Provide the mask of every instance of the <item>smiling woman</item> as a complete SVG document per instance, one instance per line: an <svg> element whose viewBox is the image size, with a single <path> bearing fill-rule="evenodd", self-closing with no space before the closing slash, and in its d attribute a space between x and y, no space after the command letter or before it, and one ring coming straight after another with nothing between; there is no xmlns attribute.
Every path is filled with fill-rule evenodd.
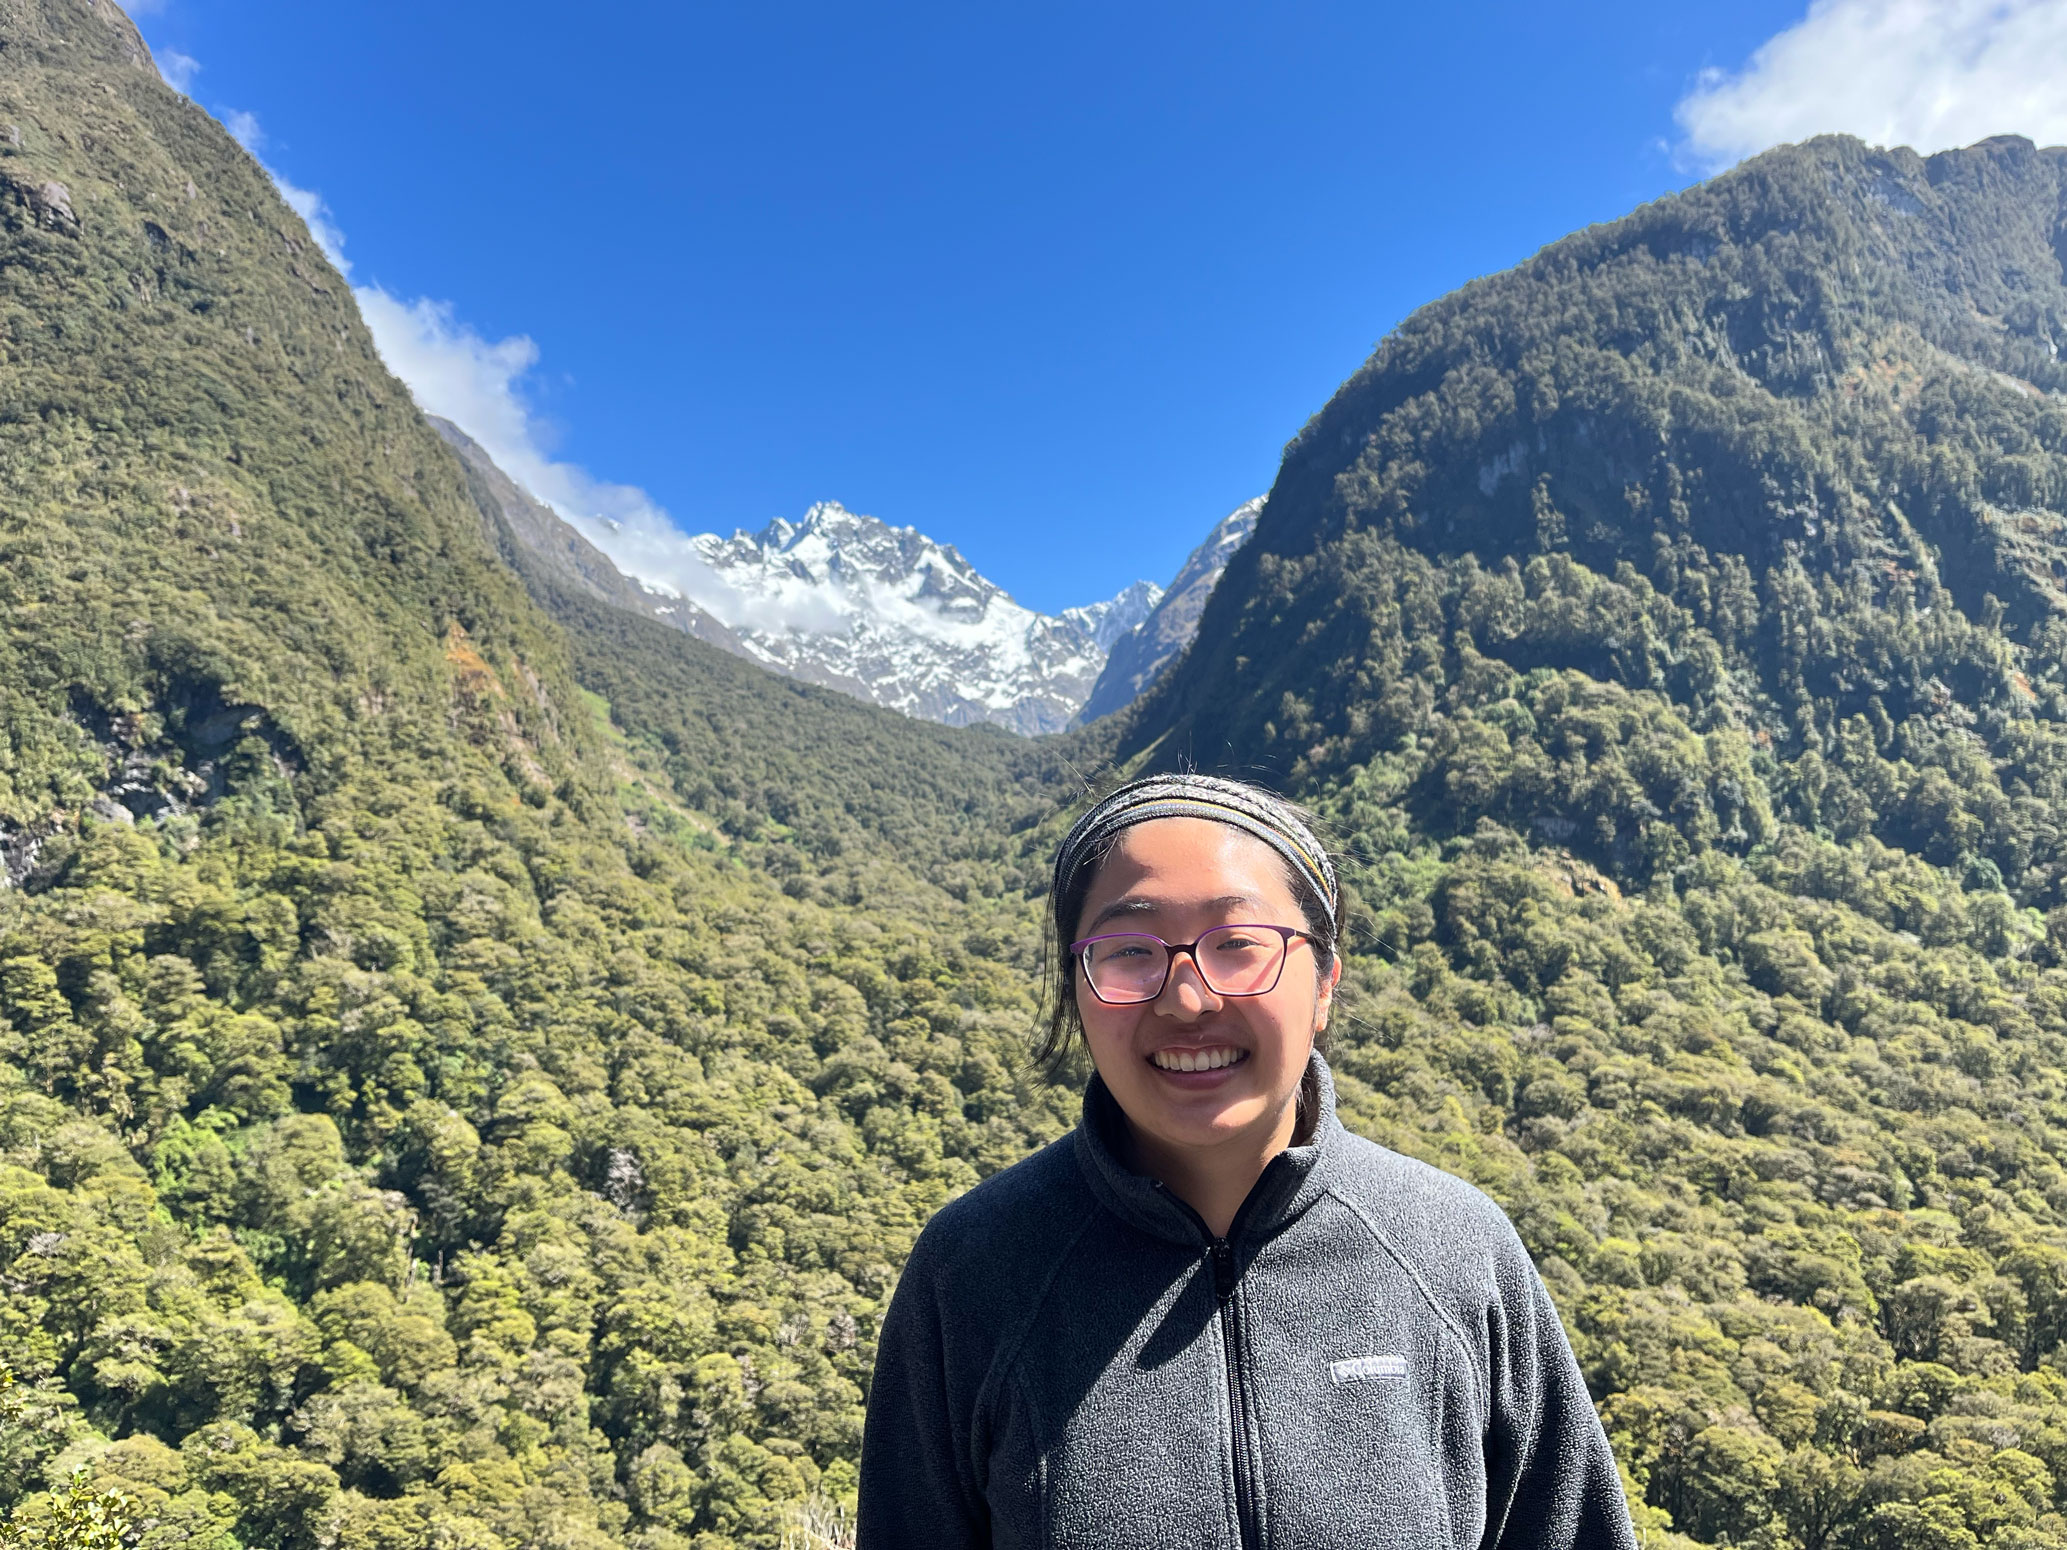
<svg viewBox="0 0 2067 1550"><path fill-rule="evenodd" d="M1194 779L1131 788L1084 826L1082 854L1061 856L1054 907L1058 934L1072 918L1087 935L1071 943L1055 1005L1068 1019L1050 1026L1051 1044L1069 1036L1069 1020L1082 1032L1103 1083L1127 1118L1125 1157L1130 1165L1168 1185L1221 1238L1264 1166L1318 1113L1308 1056L1326 1025L1340 968L1334 952L1335 883L1319 846L1277 849L1263 837L1278 832L1255 814L1270 811L1236 788L1206 796Z"/></svg>
<svg viewBox="0 0 2067 1550"><path fill-rule="evenodd" d="M869 1405L861 1475L860 1530L864 1550L998 1547L1520 1547L1633 1546L1616 1465L1552 1306L1516 1234L1495 1205L1468 1185L1345 1132L1320 1043L1339 979L1340 894L1333 865L1299 810L1257 787L1195 775L1137 781L1108 797L1077 823L1058 854L1050 910L1061 954L1050 1058L1081 1034L1096 1069L1076 1131L944 1208L920 1237L883 1327Z"/></svg>

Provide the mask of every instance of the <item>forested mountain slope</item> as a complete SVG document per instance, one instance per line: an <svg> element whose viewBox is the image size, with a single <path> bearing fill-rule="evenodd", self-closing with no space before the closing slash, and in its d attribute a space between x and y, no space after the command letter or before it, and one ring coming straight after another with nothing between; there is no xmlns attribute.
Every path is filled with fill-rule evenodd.
<svg viewBox="0 0 2067 1550"><path fill-rule="evenodd" d="M1705 185L1554 245L1518 269L1468 286L1412 316L1293 441L1258 528L1202 624L1207 643L1141 712L1135 742L1176 739L1203 761L1239 755L1296 779L1333 775L1421 731L1440 675L1425 658L1462 647L1520 671L1562 667L1669 696L1707 726L1736 724L1821 759L1830 783L1802 799L1837 824L1866 770L1844 752L1844 726L1863 715L1883 752L1896 726L1973 725L1992 748L2010 722L2049 727L2058 716L2048 679L2067 587L2067 449L2063 449L2067 153L2008 138L1926 160L1834 138L1773 152ZM1958 800L1990 832L1972 849L2047 899L2057 843L2045 822L1990 823L2000 780ZM1424 621L1439 634L1406 646Z"/></svg>
<svg viewBox="0 0 2067 1550"><path fill-rule="evenodd" d="M2067 362L2067 153L2007 138L1927 159L1832 138L1780 150L1442 299L1408 319L1292 443L1257 530L1210 601L1195 648L1131 716L1129 757L1260 771L1317 801L1363 858L1359 1009L1336 1049L1370 1133L1478 1179L1509 1207L1557 1296L1649 1523L1711 1543L1816 1546L2062 1545L2067 1484L2067 804Z"/></svg>
<svg viewBox="0 0 2067 1550"><path fill-rule="evenodd" d="M145 1546L775 1546L788 1503L848 1490L876 1316L914 1231L939 1201L1067 1124L1072 1100L1031 1082L1020 1060L1037 938L1010 836L1074 790L1060 760L1000 733L927 727L770 677L647 621L563 598L575 645L500 553L514 543L375 353L345 287L247 154L157 77L130 23L107 0L0 0L0 859L0 1429L0 1509L31 1531L75 1467L136 1500Z"/></svg>

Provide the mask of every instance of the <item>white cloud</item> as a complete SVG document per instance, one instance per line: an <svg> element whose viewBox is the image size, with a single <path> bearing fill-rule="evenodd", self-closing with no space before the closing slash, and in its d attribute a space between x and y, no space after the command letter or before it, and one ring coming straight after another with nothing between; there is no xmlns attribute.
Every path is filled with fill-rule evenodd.
<svg viewBox="0 0 2067 1550"><path fill-rule="evenodd" d="M223 114L222 122L234 139L252 155L257 156L265 142L264 133L255 114L240 110L234 110Z"/></svg>
<svg viewBox="0 0 2067 1550"><path fill-rule="evenodd" d="M295 185L261 159L261 164L283 199L304 221L325 257L345 276L349 277L352 265L343 253L344 235L335 223L327 204L316 192ZM234 139L256 158L266 143L264 130L254 114L239 109L225 112L222 121Z"/></svg>
<svg viewBox="0 0 2067 1550"><path fill-rule="evenodd" d="M530 408L526 382L539 360L538 346L524 334L491 341L460 319L452 303L424 297L406 301L375 285L354 285L353 293L383 360L426 411L452 421L474 438L504 472L567 519L626 573L666 592L692 600L728 623L818 629L830 628L819 607L786 609L778 600L747 597L712 571L664 509L639 487L599 480L580 466L551 456L552 430ZM319 193L297 186L268 165L266 171L287 203L301 216L326 257L348 280L353 266L343 253L345 237ZM265 143L264 131L253 114L231 111L223 120L234 137L255 155Z"/></svg>
<svg viewBox="0 0 2067 1550"><path fill-rule="evenodd" d="M162 77L176 90L184 94L190 94L193 82L200 72L201 64L192 57L176 50L166 50L155 57Z"/></svg>
<svg viewBox="0 0 2067 1550"><path fill-rule="evenodd" d="M383 359L426 411L453 421L477 441L504 472L574 525L626 572L656 587L691 600L730 623L748 622L755 605L710 570L663 508L639 487L599 480L578 465L550 456L551 432L526 402L526 380L540 358L535 341L521 334L491 341L458 318L452 303L422 297L405 302L378 286L359 286L353 291Z"/></svg>
<svg viewBox="0 0 2067 1550"><path fill-rule="evenodd" d="M268 167L268 172L285 201L304 221L325 256L342 275L349 277L352 265L343 253L344 235L335 224L327 205L316 192L298 187Z"/></svg>
<svg viewBox="0 0 2067 1550"><path fill-rule="evenodd" d="M1814 0L1804 20L1766 41L1739 72L1705 71L1674 111L1683 135L1681 155L1710 171L1772 146L1830 132L1850 133L1878 145L1905 145L1927 153L2003 134L2021 134L2048 145L2067 140L2067 5L2057 0Z"/></svg>

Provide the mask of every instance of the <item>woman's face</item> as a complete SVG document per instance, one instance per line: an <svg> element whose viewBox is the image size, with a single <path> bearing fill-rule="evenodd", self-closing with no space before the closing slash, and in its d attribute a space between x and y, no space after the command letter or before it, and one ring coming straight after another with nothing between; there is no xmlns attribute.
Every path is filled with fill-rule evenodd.
<svg viewBox="0 0 2067 1550"><path fill-rule="evenodd" d="M1303 937L1293 940L1277 986L1262 995L1221 997L1205 986L1190 955L1177 955L1160 996L1152 1002L1113 1006L1099 1001L1077 971L1076 1002L1094 1065L1144 1144L1189 1150L1264 1141L1290 1125L1291 1107L1317 1030L1324 1028L1339 967L1317 975L1313 946ZM1176 943L1190 942L1214 927L1231 923L1306 926L1275 851L1232 826L1202 819L1167 817L1127 828L1091 884L1074 937L1137 930Z"/></svg>

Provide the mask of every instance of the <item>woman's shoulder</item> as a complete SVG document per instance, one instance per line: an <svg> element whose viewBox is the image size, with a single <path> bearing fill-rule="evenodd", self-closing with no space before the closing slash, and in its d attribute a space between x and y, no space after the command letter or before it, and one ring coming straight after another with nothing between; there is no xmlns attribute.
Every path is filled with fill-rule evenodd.
<svg viewBox="0 0 2067 1550"><path fill-rule="evenodd" d="M1064 1253L1081 1230L1093 1201L1074 1155L1075 1137L1073 1131L989 1178L941 1207L923 1229L906 1270L949 1282L987 1281L1013 1269L1032 1269Z"/></svg>
<svg viewBox="0 0 2067 1550"><path fill-rule="evenodd" d="M1366 1226L1400 1252L1424 1266L1460 1261L1527 1262L1526 1252L1507 1214L1497 1202L1463 1178L1345 1131L1340 1166L1336 1169L1331 1190L1365 1220Z"/></svg>

